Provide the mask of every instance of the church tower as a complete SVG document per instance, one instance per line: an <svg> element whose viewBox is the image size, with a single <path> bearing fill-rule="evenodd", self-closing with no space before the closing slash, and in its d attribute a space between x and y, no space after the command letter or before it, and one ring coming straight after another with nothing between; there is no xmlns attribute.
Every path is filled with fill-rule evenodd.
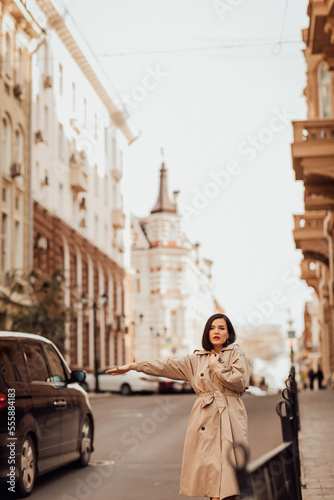
<svg viewBox="0 0 334 500"><path fill-rule="evenodd" d="M207 318L216 311L216 302L213 295L211 277L211 268L212 262L199 256L199 244L191 244L182 230L181 223L182 217L178 211L176 200L178 192L174 190L174 200L169 197L167 178L167 171L164 161L161 165L157 200L149 215L142 219L132 217L131 227L132 235L132 266L134 270L133 297L134 311L134 360L175 357L182 356L201 346L200 343L204 324Z"/></svg>

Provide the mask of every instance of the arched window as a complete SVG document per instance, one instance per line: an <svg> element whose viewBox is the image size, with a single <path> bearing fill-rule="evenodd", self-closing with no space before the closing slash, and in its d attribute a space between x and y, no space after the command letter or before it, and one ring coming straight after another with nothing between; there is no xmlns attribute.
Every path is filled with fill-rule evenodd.
<svg viewBox="0 0 334 500"><path fill-rule="evenodd" d="M319 104L319 118L327 118L332 116L331 104L330 79L330 73L328 70L327 64L324 60L318 67L318 82Z"/></svg>
<svg viewBox="0 0 334 500"><path fill-rule="evenodd" d="M4 43L4 67L6 76L10 78L12 77L12 49L11 38L8 32L5 34Z"/></svg>
<svg viewBox="0 0 334 500"><path fill-rule="evenodd" d="M3 172L8 175L10 172L10 168L12 161L12 149L11 126L9 118L5 115L2 120L2 164Z"/></svg>

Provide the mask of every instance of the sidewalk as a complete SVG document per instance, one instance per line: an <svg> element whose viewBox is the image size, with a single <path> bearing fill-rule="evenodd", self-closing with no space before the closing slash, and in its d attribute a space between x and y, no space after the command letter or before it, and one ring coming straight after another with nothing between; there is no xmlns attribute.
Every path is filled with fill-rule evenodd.
<svg viewBox="0 0 334 500"><path fill-rule="evenodd" d="M302 475L302 483L306 484L306 488L302 488L302 492L303 500L334 500L334 390L329 389L318 391L302 391L298 393L299 398L301 429L299 436L299 443L301 459Z"/></svg>

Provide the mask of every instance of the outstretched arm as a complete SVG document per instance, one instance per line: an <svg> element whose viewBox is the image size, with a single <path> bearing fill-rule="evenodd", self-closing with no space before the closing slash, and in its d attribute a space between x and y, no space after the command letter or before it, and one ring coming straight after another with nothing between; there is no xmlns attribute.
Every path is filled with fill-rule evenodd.
<svg viewBox="0 0 334 500"><path fill-rule="evenodd" d="M191 381L193 374L193 369L190 357L188 356L176 359L172 358L165 360L142 361L137 363L131 363L105 371L107 374L116 375L125 373L131 370L135 370L139 372L143 372L148 375L159 376L179 380L186 380Z"/></svg>
<svg viewBox="0 0 334 500"><path fill-rule="evenodd" d="M131 370L135 370L138 371L137 363L128 363L130 364L123 365L119 367L114 368L106 371L105 373L108 374L115 375L119 374L123 374Z"/></svg>

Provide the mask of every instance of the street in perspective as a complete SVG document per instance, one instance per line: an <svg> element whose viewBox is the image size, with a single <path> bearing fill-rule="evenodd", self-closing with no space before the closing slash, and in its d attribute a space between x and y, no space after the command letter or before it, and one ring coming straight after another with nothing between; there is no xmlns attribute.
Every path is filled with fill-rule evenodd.
<svg viewBox="0 0 334 500"><path fill-rule="evenodd" d="M334 500L334 0L183 0L175 3L165 0L0 0L0 498L43 500L174 500L185 497L203 500Z"/></svg>

